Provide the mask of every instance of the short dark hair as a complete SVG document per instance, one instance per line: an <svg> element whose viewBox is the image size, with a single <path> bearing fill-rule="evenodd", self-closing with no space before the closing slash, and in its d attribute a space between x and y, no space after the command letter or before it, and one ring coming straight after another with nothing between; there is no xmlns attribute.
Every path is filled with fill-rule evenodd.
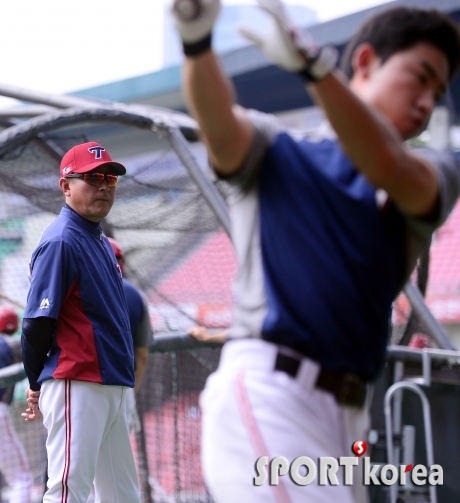
<svg viewBox="0 0 460 503"><path fill-rule="evenodd" d="M449 78L452 79L460 67L460 34L458 26L449 16L435 9L428 10L406 7L397 7L380 12L367 20L350 40L346 46L341 59L341 68L350 79L353 75L352 57L355 50L361 43L368 43L372 45L383 63L396 53L408 49L421 42L430 43L446 55L449 65Z"/></svg>

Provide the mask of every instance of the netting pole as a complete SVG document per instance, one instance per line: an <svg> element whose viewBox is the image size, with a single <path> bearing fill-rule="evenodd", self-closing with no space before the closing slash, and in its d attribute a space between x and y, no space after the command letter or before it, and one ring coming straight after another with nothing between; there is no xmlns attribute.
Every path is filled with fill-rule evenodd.
<svg viewBox="0 0 460 503"><path fill-rule="evenodd" d="M66 109L64 108L92 106L96 103L101 106L107 106L105 103L99 100L89 99L67 95L58 95L27 89L21 87L0 83L0 96L8 97L26 102L38 103L52 107Z"/></svg>
<svg viewBox="0 0 460 503"><path fill-rule="evenodd" d="M219 222L229 237L231 227L228 209L226 203L213 184L203 172L197 163L189 148L186 140L178 128L170 128L167 131L167 137L172 147L185 166L191 177L201 191L205 199L215 214Z"/></svg>
<svg viewBox="0 0 460 503"><path fill-rule="evenodd" d="M453 345L448 336L440 324L425 303L422 295L417 286L410 281L408 281L404 288L404 292L410 302L415 313L424 324L428 332L428 334L432 336L441 349L453 350L457 349Z"/></svg>
<svg viewBox="0 0 460 503"><path fill-rule="evenodd" d="M425 297L429 275L430 248L427 248L420 256L415 269L417 274L416 280L416 284L423 297ZM417 332L420 326L420 321L412 308L405 327L405 328L399 341L395 341L399 345L408 345L413 334Z"/></svg>

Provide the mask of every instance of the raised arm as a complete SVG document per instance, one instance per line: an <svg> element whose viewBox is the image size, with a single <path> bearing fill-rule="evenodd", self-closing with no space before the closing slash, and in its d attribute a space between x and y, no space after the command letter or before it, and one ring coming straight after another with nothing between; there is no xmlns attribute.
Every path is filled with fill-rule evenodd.
<svg viewBox="0 0 460 503"><path fill-rule="evenodd" d="M401 135L392 123L378 110L362 101L346 84L343 77L336 70L321 81L307 86L320 104L337 135L345 151L356 167L375 186L385 190L393 201L406 213L416 216L429 215L436 206L439 192L438 178L433 167L404 144Z"/></svg>
<svg viewBox="0 0 460 503"><path fill-rule="evenodd" d="M183 73L183 89L190 112L198 122L203 140L208 148L210 159L216 171L223 175L230 175L238 170L247 153L252 136L252 127L243 109L235 105L234 91L230 81L223 71L215 54L211 48L211 31L220 11L220 0L175 0L172 5L172 14L183 43L185 58Z"/></svg>
<svg viewBox="0 0 460 503"><path fill-rule="evenodd" d="M437 202L439 191L438 182L435 170L428 162L412 152L403 142L420 131L428 119L436 102L444 92L448 78L447 59L433 47L422 47L417 54L401 52L399 57L381 71L384 65L371 46L363 44L355 53L355 65L361 73L356 86L354 77L351 87L340 71L334 69L333 49L319 48L308 35L297 30L290 24L280 0L257 0L259 4L272 18L272 29L268 36L263 37L248 30L242 33L255 43L274 62L285 69L299 73L307 82L307 89L324 111L347 154L355 166L374 185L385 190L393 201L406 213L421 216L430 214ZM387 101L398 99L397 94L412 92L412 102L403 123L392 111ZM395 86L395 78L400 72L402 76ZM380 88L376 90L375 83L378 79ZM383 85L386 93L381 93ZM379 93L379 99L374 98ZM374 80L369 79L370 74Z"/></svg>
<svg viewBox="0 0 460 503"><path fill-rule="evenodd" d="M357 169L362 172L371 183L387 192L390 198L407 214L426 216L435 208L439 192L438 180L434 168L425 160L406 147L403 141L418 132L413 131L409 133L389 119L384 109L370 99L366 94L351 88L341 73L335 69L336 51L328 47L319 48L304 32L298 31L290 24L280 0L257 0L258 4L272 17L272 29L263 37L250 30L244 30L242 34L255 43L275 64L301 75L306 79L308 90L324 110L344 149ZM237 170L245 156L252 137L251 126L243 110L234 107L234 97L229 83L222 71L215 56L210 50L210 32L217 14L215 10L213 21L208 23L199 36L188 42L185 33L191 24L175 20L182 37L186 56L184 75L184 89L191 112L197 119L209 149L211 160L219 173L230 174ZM420 122L418 129L422 127L445 88L448 70L434 58L434 67L413 69L417 79L424 78L423 103L418 111ZM203 11L219 4L218 0L199 0L193 4L204 4ZM187 52L195 43L202 51L197 54ZM178 0L176 4L185 4L188 0ZM374 57L372 63L378 63L378 58ZM203 36L208 42L203 44Z"/></svg>
<svg viewBox="0 0 460 503"><path fill-rule="evenodd" d="M196 57L186 58L184 65L183 89L191 112L199 124L203 140L208 148L211 163L218 174L229 175L237 171L245 157L252 137L252 127L243 108L236 106L234 102L234 96L231 83L224 74L214 53L210 50Z"/></svg>

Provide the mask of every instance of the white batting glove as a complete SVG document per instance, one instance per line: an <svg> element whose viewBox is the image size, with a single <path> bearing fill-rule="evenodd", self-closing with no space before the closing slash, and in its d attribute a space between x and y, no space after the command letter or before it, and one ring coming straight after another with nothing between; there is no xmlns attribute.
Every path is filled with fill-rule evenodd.
<svg viewBox="0 0 460 503"><path fill-rule="evenodd" d="M332 46L319 47L309 35L293 26L290 22L283 3L279 0L256 0L260 7L271 16L272 21L269 33L262 35L248 28L243 27L239 29L240 34L252 42L275 64L290 71L299 73L309 80L316 81L323 79L335 68L338 57L338 50Z"/></svg>
<svg viewBox="0 0 460 503"><path fill-rule="evenodd" d="M174 0L171 5L171 11L174 22L184 44L184 51L186 55L192 56L197 54L210 47L210 38L212 30L221 9L221 4L220 0ZM190 53L186 52L190 49ZM205 48L202 47L205 43Z"/></svg>

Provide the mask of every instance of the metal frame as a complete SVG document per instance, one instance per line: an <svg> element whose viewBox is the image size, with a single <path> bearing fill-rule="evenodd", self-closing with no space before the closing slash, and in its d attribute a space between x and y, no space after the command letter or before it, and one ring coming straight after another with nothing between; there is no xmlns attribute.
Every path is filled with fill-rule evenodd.
<svg viewBox="0 0 460 503"><path fill-rule="evenodd" d="M9 127L0 133L0 156L21 144L51 130L85 122L111 123L130 126L140 129L148 130L164 136L183 163L192 178L200 189L205 199L215 214L219 222L227 234L230 235L230 220L225 201L201 168L194 157L180 128L175 121L175 117L164 110L142 106L134 105L115 104L111 106L102 107L93 104L83 107L58 110Z"/></svg>
<svg viewBox="0 0 460 503"><path fill-rule="evenodd" d="M406 435L414 435L415 433L402 427L401 421L402 409L402 390L410 390L419 396L422 405L428 465L434 465L433 439L430 406L427 398L421 386L430 387L432 383L431 376L431 362L436 359L460 361L460 351L433 349L417 349L394 346L389 348L389 359L395 361L394 376L395 383L385 392L384 405L387 457L389 463L398 465L400 456L400 447L393 446L393 435L402 433L406 451L414 439L406 439ZM418 361L422 363L422 377L403 380L405 361ZM395 503L398 495L398 485L393 485L390 489L391 503ZM430 503L437 503L436 486L430 486ZM409 456L404 451L405 462L409 462ZM409 483L407 488L414 487ZM391 404L393 398L393 409Z"/></svg>
<svg viewBox="0 0 460 503"><path fill-rule="evenodd" d="M408 281L403 290L411 304L412 308L416 314L423 322L428 334L432 336L441 349L451 350L455 350L455 349L446 332L427 307L423 297L418 287L410 281Z"/></svg>
<svg viewBox="0 0 460 503"><path fill-rule="evenodd" d="M391 400L394 394L401 390L408 390L412 391L418 395L422 403L424 422L426 448L427 452L427 462L429 466L434 465L431 419L431 414L428 400L422 389L415 383L407 381L401 381L392 385L387 391L385 395L384 406L386 433L386 443L388 464L398 465L398 459L394 456L393 447L393 429L392 422L393 420L391 408ZM397 484L393 484L390 488L390 499L391 503L396 503L398 492L398 488ZM436 486L429 486L430 496L431 503L437 503Z"/></svg>

